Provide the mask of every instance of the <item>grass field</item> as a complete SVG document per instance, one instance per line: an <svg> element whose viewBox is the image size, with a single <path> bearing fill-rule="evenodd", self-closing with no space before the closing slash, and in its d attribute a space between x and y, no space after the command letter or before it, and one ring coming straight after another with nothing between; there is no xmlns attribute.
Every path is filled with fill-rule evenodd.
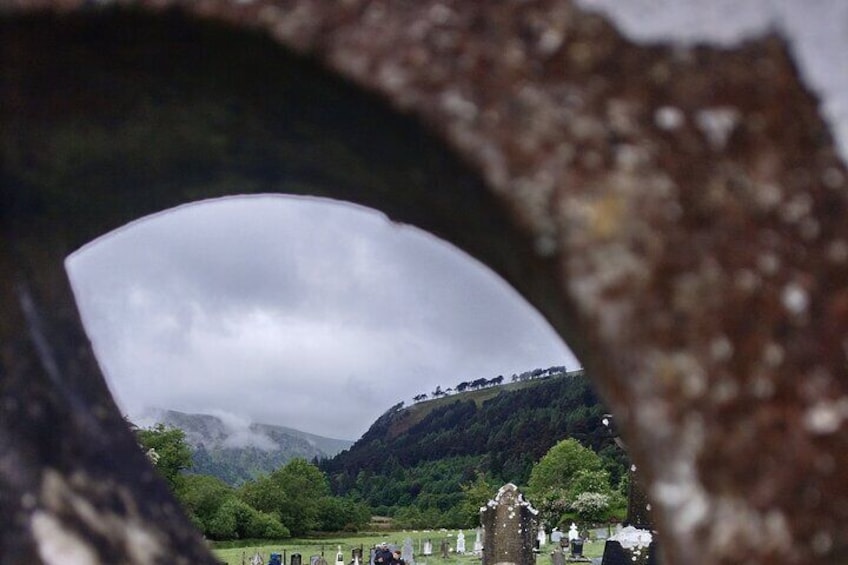
<svg viewBox="0 0 848 565"><path fill-rule="evenodd" d="M457 530L435 530L433 531L397 531L322 538L318 539L289 539L274 543L258 542L254 545L247 544L240 547L217 547L212 550L220 560L230 565L248 564L254 553L258 552L267 564L271 553L279 553L285 556L285 565L290 565L292 553L301 553L302 565L309 565L311 555L323 555L329 565L334 565L336 554L340 546L346 563L350 562L353 548L362 547L367 560L371 546L384 541L402 547L404 541L407 537L412 539L416 565L475 565L481 562L480 558L470 553L459 555L452 553L445 560L438 553L442 539L448 539L452 548L456 545ZM597 542L584 544L584 555L588 557L600 557L603 552L603 543ZM537 565L551 565L550 554L554 546L549 544L541 548L541 552L537 557ZM475 537L475 530L465 531L466 547L469 551L473 548ZM421 549L426 539L432 540L433 555L423 557Z"/></svg>

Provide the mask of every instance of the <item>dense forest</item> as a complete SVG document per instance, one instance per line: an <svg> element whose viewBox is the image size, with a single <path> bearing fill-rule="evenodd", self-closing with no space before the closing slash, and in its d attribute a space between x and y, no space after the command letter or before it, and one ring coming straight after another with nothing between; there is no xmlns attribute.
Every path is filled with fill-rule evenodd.
<svg viewBox="0 0 848 565"><path fill-rule="evenodd" d="M439 513L454 512L463 495L462 485L468 485L480 476L493 486L509 482L526 486L533 467L553 445L564 438L574 438L600 456L613 484L619 483L627 467L624 454L615 445L602 421L605 412L589 380L582 372L562 373L546 378L496 387L483 393L464 393L419 403L407 408L399 404L385 412L350 449L317 464L328 477L334 494L359 498L380 513L394 515L401 508L415 507L416 511L434 516ZM454 522L448 515L444 521Z"/></svg>

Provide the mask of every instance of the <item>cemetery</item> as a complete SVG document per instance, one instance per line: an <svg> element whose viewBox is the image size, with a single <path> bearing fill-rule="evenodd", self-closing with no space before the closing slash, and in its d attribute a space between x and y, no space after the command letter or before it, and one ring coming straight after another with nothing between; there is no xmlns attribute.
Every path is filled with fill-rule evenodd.
<svg viewBox="0 0 848 565"><path fill-rule="evenodd" d="M514 484L506 484L480 509L481 525L472 531L441 529L436 530L388 531L382 533L315 539L294 539L280 545L263 545L215 550L216 556L227 565L305 565L308 559L309 565L374 565L375 550L382 544L387 544L389 549L400 551L405 565L493 565L507 563L517 565L566 565L570 563L588 563L594 565L656 565L656 554L649 523L623 527L620 523L613 528L595 528L590 531L579 532L576 524L572 523L567 533L554 529L550 536L538 519L538 512Z"/></svg>
<svg viewBox="0 0 848 565"><path fill-rule="evenodd" d="M256 553L261 556L265 565L271 565L270 557L277 553L280 557L280 565L308 565L310 556L322 556L328 565L335 565L339 545L345 557L345 564L350 565L354 564L354 553L362 549L365 559L359 561L363 565L368 565L368 549L386 540L390 547L403 549L408 538L412 549L412 562L404 557L406 564L425 565L480 565L482 561L482 531L480 543L474 544L475 532L466 532L466 551L462 553L455 551L459 530L407 531L392 531L379 534L352 535L348 537L335 536L324 539L292 539L276 544L258 543L254 545L214 550L215 555L224 563L235 565L247 564ZM556 557L558 546L550 542L541 546L533 555L535 565L564 565L568 563L591 562L601 563L608 531L604 528L591 531L592 539L582 543L582 560L572 559L569 544L559 547L561 558ZM443 540L447 542L447 558L440 552Z"/></svg>

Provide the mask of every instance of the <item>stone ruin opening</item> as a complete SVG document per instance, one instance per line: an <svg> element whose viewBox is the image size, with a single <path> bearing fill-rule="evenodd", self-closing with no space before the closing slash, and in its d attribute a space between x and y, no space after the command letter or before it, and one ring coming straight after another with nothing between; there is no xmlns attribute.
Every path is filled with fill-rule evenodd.
<svg viewBox="0 0 848 565"><path fill-rule="evenodd" d="M60 546L91 562L212 562L202 543L146 469L120 422L82 330L61 261L75 248L138 217L197 199L224 196L235 181L248 193L288 191L357 202L442 237L492 267L544 315L599 381L599 389L621 422L634 458L647 478L666 559L673 563L763 563L848 562L847 494L842 475L848 466L845 343L848 326L848 240L846 174L814 96L803 86L783 40L774 33L732 49L634 46L598 15L585 14L566 0L447 7L434 0L368 9L355 2L326 6L311 2L185 3L182 13L145 0L125 8L37 0L6 3L0 23L1 176L2 367L0 490L0 554L45 561ZM710 142L696 126L701 116L720 118L722 135ZM414 25L419 34L391 33Z"/></svg>
<svg viewBox="0 0 848 565"><path fill-rule="evenodd" d="M148 471L133 479L144 466L128 449L123 427L88 345L62 265L66 256L101 236L147 215L197 200L227 196L234 185L243 194L305 194L351 201L385 212L391 219L421 227L482 259L513 284L552 269L551 262L523 252L526 236L517 231L476 174L414 119L392 110L384 101L321 69L316 62L284 50L261 34L191 19L177 11L153 14L131 9L108 9L73 15L37 14L3 19L3 88L4 263L16 274L4 295L10 312L15 301L32 305L20 327L38 328L40 348L13 359L6 368L26 388L32 369L28 354L47 370L45 387L58 386L61 397L42 399L34 388L2 416L14 442L33 443L44 452L16 464L33 472L4 482L4 493L26 492L35 500L66 489L75 500L90 499L109 525L109 534L87 539L94 524L75 516L74 501L52 499L42 511L44 526L25 536L3 536L3 555L48 559L48 552L78 545L78 554L108 562L125 550L146 564L177 553L190 560L203 556L203 547ZM31 425L36 437L16 437L13 421L31 406L43 406ZM119 490L126 498L133 489L146 492L148 507L113 505L108 490ZM31 504L17 499L5 506L4 524L18 522L34 512ZM134 523L159 546L143 554L125 537L134 533L126 524ZM537 277L533 289L557 303L553 277ZM69 530L66 547L51 541L63 527Z"/></svg>

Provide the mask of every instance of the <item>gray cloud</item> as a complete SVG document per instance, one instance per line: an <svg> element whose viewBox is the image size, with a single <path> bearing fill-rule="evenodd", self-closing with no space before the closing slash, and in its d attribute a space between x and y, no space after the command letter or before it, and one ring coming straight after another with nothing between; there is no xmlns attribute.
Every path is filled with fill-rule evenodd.
<svg viewBox="0 0 848 565"><path fill-rule="evenodd" d="M471 379L557 365L577 366L577 361L538 313L489 270L447 244L419 230L394 224L373 210L318 199L287 197L239 197L184 207L139 221L86 246L68 259L67 266L85 324L117 401L131 417L150 405L194 412L226 412L253 421L285 425L332 437L357 439L387 407L417 394Z"/></svg>

